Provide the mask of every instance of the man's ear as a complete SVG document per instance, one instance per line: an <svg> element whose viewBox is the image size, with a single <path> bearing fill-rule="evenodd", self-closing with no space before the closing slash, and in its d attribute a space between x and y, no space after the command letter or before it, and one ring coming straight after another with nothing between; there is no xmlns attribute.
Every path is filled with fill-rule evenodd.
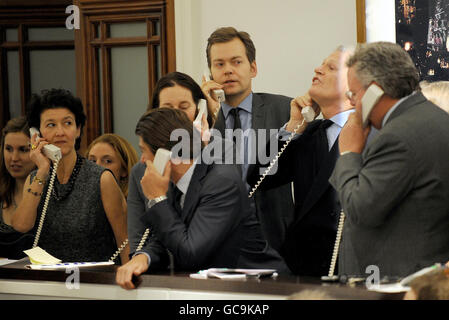
<svg viewBox="0 0 449 320"><path fill-rule="evenodd" d="M255 59L250 65L250 67L251 77L254 78L257 76L257 65Z"/></svg>

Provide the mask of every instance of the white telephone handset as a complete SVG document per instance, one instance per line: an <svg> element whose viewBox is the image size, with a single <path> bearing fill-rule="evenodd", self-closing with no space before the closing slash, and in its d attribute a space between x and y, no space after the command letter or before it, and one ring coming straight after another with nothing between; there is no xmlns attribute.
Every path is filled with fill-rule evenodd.
<svg viewBox="0 0 449 320"><path fill-rule="evenodd" d="M368 88L363 96L361 100L362 106L362 115L363 127L367 127L369 120L369 116L372 110L382 96L383 96L384 92L379 86L373 83Z"/></svg>
<svg viewBox="0 0 449 320"><path fill-rule="evenodd" d="M49 144L44 146L42 150L45 156L54 161L58 161L62 158L61 149L51 144ZM38 129L34 127L30 127L30 136L32 137L37 133L39 138L40 137L40 133Z"/></svg>
<svg viewBox="0 0 449 320"><path fill-rule="evenodd" d="M167 163L171 158L172 153L169 151L163 148L159 148L156 152L155 156L153 160L153 164L158 172L162 175L164 174L165 168ZM151 229L147 228L146 229L137 247L135 252L139 252L142 248L146 241L149 235ZM116 254L117 255L120 251L118 250ZM128 240L127 238L126 242L126 244ZM122 247L124 247L123 244Z"/></svg>
<svg viewBox="0 0 449 320"><path fill-rule="evenodd" d="M225 101L225 94L223 89L216 89L212 91L214 92L214 93L217 98L218 102L220 103ZM211 80L208 71L206 71L205 70L204 75L206 81L210 81Z"/></svg>
<svg viewBox="0 0 449 320"><path fill-rule="evenodd" d="M54 182L56 178L56 175L59 162L61 160L62 156L60 148L50 144L44 146L42 150L46 157L47 157L53 161L54 166L53 166L45 199L38 227L36 233L33 245L33 248L36 248L39 240L45 218L49 202L53 189ZM37 133L40 138L40 133L38 129L34 127L30 127L30 136L33 137Z"/></svg>
<svg viewBox="0 0 449 320"><path fill-rule="evenodd" d="M201 127L203 115L205 115L207 119L208 114L207 107L207 101L203 99L200 99L198 105L198 114L196 118L193 123L194 123L195 126L200 127Z"/></svg>
<svg viewBox="0 0 449 320"><path fill-rule="evenodd" d="M305 122L309 122L308 123L314 120L315 118L315 112L312 107L309 106L302 108L301 112L304 118Z"/></svg>
<svg viewBox="0 0 449 320"><path fill-rule="evenodd" d="M257 183L256 184L251 190L248 196L250 198L252 197L259 186L265 178L266 176L277 162L279 158L292 140L301 126L306 122L308 123L313 121L315 118L315 113L314 109L310 106L309 106L302 108L301 112L303 116L303 121L299 124L297 126L291 134L289 138L284 144L281 149L278 153L276 157L272 160L269 166L264 172Z"/></svg>
<svg viewBox="0 0 449 320"><path fill-rule="evenodd" d="M153 160L153 164L158 172L163 176L165 169L167 163L171 157L171 152L163 148L159 148L156 152L155 156ZM140 252L143 247L150 233L150 229L146 228L144 233L137 247L135 252ZM109 260L110 261L114 261L117 256L118 256L128 243L129 239L126 239L119 248Z"/></svg>
<svg viewBox="0 0 449 320"><path fill-rule="evenodd" d="M162 175L164 174L165 168L168 161L170 160L171 156L171 152L163 148L159 148L156 152L153 162L154 165L157 171Z"/></svg>

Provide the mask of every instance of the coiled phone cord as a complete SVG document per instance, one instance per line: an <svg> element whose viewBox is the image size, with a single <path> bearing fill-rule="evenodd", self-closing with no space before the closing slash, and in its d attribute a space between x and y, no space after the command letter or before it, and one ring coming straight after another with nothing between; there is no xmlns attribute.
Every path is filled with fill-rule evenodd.
<svg viewBox="0 0 449 320"><path fill-rule="evenodd" d="M145 242L148 237L150 230L151 229L147 228L144 233L136 249L136 252L140 251L142 248ZM125 248L129 241L128 237L122 244L118 250L114 253L109 260L110 261L114 261L124 248Z"/></svg>
<svg viewBox="0 0 449 320"><path fill-rule="evenodd" d="M334 273L337 259L340 245L343 228L345 219L345 215L343 211L343 209L340 213L339 223L338 225L335 243L334 246L330 267L328 275L330 278L334 276Z"/></svg>
<svg viewBox="0 0 449 320"><path fill-rule="evenodd" d="M38 227L36 233L34 241L32 248L34 248L37 246L43 226L44 221L48 207L49 202L53 188L55 179L56 177L59 160L53 162L54 166L52 171L48 189L47 190L46 197L44 203L42 212Z"/></svg>
<svg viewBox="0 0 449 320"><path fill-rule="evenodd" d="M302 122L296 126L296 127L289 137L289 138L284 144L281 149L276 156L271 162L269 166L262 175L258 181L249 193L248 198L251 198L262 182L271 170L272 168L276 163L281 155L297 133L297 131L301 128L305 121L305 117Z"/></svg>

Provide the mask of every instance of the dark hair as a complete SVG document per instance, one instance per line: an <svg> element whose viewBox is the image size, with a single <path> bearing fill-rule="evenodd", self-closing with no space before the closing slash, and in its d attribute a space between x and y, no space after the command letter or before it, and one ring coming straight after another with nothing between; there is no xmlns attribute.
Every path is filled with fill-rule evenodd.
<svg viewBox="0 0 449 320"><path fill-rule="evenodd" d="M75 148L77 151L80 147L82 132L86 121L86 117L81 100L78 98L73 96L70 91L63 89L54 89L42 90L40 96L37 94L33 94L28 104L28 126L33 127L40 128L40 117L43 111L49 109L66 108L75 115L76 126L80 129L80 137L76 139Z"/></svg>
<svg viewBox="0 0 449 320"><path fill-rule="evenodd" d="M178 140L170 141L170 137L173 131L177 129L182 129L186 131L189 137L190 153L189 155L173 155L175 156L179 156L183 159L194 159L198 154L194 151L201 151L204 146L198 131L196 135L199 138L197 143L201 142L201 146L200 150L195 150L194 145L194 128L192 122L183 111L177 109L163 108L158 108L146 112L140 119L137 124L135 131L136 135L140 136L149 147L154 155L159 148L170 150L179 143L184 142L181 136L178 136Z"/></svg>
<svg viewBox="0 0 449 320"><path fill-rule="evenodd" d="M206 98L200 87L189 75L179 72L172 72L165 75L158 80L153 90L152 101L148 109L148 110L160 107L160 101L159 99L160 93L163 89L176 86L177 85L183 87L191 92L194 103L198 106L199 100L202 99L206 99ZM214 120L213 111L212 113L208 106L208 115L207 120L210 128L213 126ZM195 116L198 113L197 109Z"/></svg>
<svg viewBox="0 0 449 320"><path fill-rule="evenodd" d="M206 51L207 60L209 68L211 67L211 63L210 52L212 45L218 43L223 43L228 42L236 38L240 39L243 43L245 47L247 57L250 63L254 62L256 57L256 50L253 42L250 37L249 33L242 31L238 31L233 27L223 27L214 31L210 36L208 40Z"/></svg>
<svg viewBox="0 0 449 320"><path fill-rule="evenodd" d="M11 176L6 167L3 153L6 135L10 133L23 133L29 137L29 128L25 117L17 117L19 118L14 118L8 121L6 125L3 129L1 138L0 163L0 202L5 202L6 206L4 207L9 207L12 203L14 193L15 185L15 179Z"/></svg>

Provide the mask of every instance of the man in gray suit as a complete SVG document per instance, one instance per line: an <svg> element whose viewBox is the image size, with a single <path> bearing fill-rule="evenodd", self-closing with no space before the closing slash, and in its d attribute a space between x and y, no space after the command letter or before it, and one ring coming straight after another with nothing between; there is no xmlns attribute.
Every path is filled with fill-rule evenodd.
<svg viewBox="0 0 449 320"><path fill-rule="evenodd" d="M354 275L366 275L366 268L371 265L379 266L380 276L404 276L434 263L447 261L449 252L449 115L429 101L418 90L418 73L411 58L398 44L384 42L360 45L348 62L348 86L352 104L356 106L356 112L350 116L340 135L339 142L340 156L330 181L337 191L346 216L339 258L339 274ZM370 125L363 129L361 100L370 85L377 85L385 92L374 106L368 118ZM381 131L365 149L365 141L371 125Z"/></svg>
<svg viewBox="0 0 449 320"><path fill-rule="evenodd" d="M217 116L215 127L225 138L225 132L236 133L239 128L247 133L254 129L255 135L244 134L242 143L237 139L237 147L243 157L239 160L242 165L242 180L246 182L247 176L254 168L255 163L261 161L258 145L264 152L266 144L272 137L277 144L276 136L270 134L270 129L277 130L288 121L290 114L290 106L291 98L284 96L265 93L252 93L252 79L257 76L256 52L255 46L248 33L239 31L232 27L226 27L215 30L209 38L206 51L208 63L213 80L203 82L202 89L212 109L217 109L219 106L213 93L214 89L223 89L227 100L222 104ZM294 214L294 207L290 182L269 191L257 191L250 204L255 208L265 236L271 246L277 250L283 245L288 225L292 222ZM258 141L262 132L266 133L264 141ZM278 151L276 147L270 156L273 157ZM270 157L266 157L267 163ZM247 190L251 186L247 185Z"/></svg>

